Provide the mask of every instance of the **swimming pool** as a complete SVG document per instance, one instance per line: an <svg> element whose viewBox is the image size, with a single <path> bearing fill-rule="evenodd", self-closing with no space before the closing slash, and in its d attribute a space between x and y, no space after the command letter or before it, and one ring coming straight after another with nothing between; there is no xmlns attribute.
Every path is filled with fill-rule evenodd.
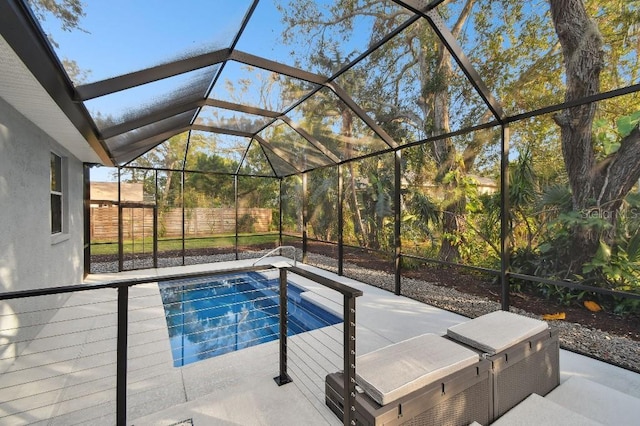
<svg viewBox="0 0 640 426"><path fill-rule="evenodd" d="M257 272L244 273L204 278L186 281L159 282L159 286L164 306L174 363L176 367L270 341L279 339L279 280L267 277ZM288 335L292 335L339 323L342 319L304 297L305 289L289 282L287 287Z"/></svg>

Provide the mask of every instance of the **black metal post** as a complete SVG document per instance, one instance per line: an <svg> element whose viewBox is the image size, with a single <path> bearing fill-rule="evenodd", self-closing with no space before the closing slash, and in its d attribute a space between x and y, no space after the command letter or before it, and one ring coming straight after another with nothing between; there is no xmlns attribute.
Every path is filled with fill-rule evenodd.
<svg viewBox="0 0 640 426"><path fill-rule="evenodd" d="M126 405L127 397L127 381L128 329L128 294L129 286L123 285L118 288L118 298L117 303L118 307L117 340L117 357L116 410L116 421L118 425L126 425L127 415L127 409Z"/></svg>
<svg viewBox="0 0 640 426"><path fill-rule="evenodd" d="M239 184L238 177L237 173L234 177L234 196L235 218L235 240L234 244L235 260L239 260L238 244L239 246L238 224L239 208L238 204L239 200Z"/></svg>
<svg viewBox="0 0 640 426"><path fill-rule="evenodd" d="M356 373L356 315L355 297L345 294L344 299L344 340L343 344L344 354L344 381L343 386L344 392L343 399L344 403L343 420L343 425L350 425L355 424L355 409L356 387L355 375Z"/></svg>
<svg viewBox="0 0 640 426"><path fill-rule="evenodd" d="M395 189L394 198L394 231L395 253L394 263L395 281L395 295L401 295L401 190L402 192L401 183L402 166L401 161L401 151L397 150L394 155L395 163L394 161L395 180L394 185Z"/></svg>
<svg viewBox="0 0 640 426"><path fill-rule="evenodd" d="M186 216L185 211L185 199L184 195L185 189L185 175L184 171L181 171L181 193L182 215L182 265L185 266L185 240L186 236L185 227L185 220Z"/></svg>
<svg viewBox="0 0 640 426"><path fill-rule="evenodd" d="M283 245L283 180L281 177L279 180L279 234L278 245L281 246ZM294 256L295 258L295 253Z"/></svg>
<svg viewBox="0 0 640 426"><path fill-rule="evenodd" d="M156 204L153 207L153 248L152 246L153 254L153 267L156 268L158 267L158 240L157 236L158 222L158 210Z"/></svg>
<svg viewBox="0 0 640 426"><path fill-rule="evenodd" d="M119 166L117 170L118 182L118 244L118 271L121 272L123 271L123 258L124 254L123 247L124 242L123 227L123 213L121 197L121 169Z"/></svg>
<svg viewBox="0 0 640 426"><path fill-rule="evenodd" d="M502 125L501 152L501 192L500 196L501 200L501 247L501 264L500 277L502 290L501 293L501 309L508 312L510 303L509 298L509 292L510 288L508 270L509 272L509 241L510 237L509 220L510 205L509 198L509 181L508 177L509 165L509 142L510 134L508 125Z"/></svg>
<svg viewBox="0 0 640 426"><path fill-rule="evenodd" d="M84 246L83 255L83 273L85 278L90 273L91 265L91 218L90 195L90 165L84 162L83 167L83 225L84 235L83 248Z"/></svg>
<svg viewBox="0 0 640 426"><path fill-rule="evenodd" d="M287 314L287 270L282 267L279 271L279 280L280 286L279 290L280 294L279 302L280 306L279 312L280 316L279 354L279 375L273 379L280 386L291 382L292 380L287 373L287 323L288 319Z"/></svg>
<svg viewBox="0 0 640 426"><path fill-rule="evenodd" d="M155 182L154 201L153 212L154 210L153 223L153 260L154 268L158 268L158 194L158 173L159 172L155 171Z"/></svg>
<svg viewBox="0 0 640 426"><path fill-rule="evenodd" d="M308 206L307 187L307 174L303 172L302 177L302 205L303 203L302 212L303 217L302 220L302 262L305 263L307 262L307 252L308 248L307 233Z"/></svg>
<svg viewBox="0 0 640 426"><path fill-rule="evenodd" d="M344 253L344 228L343 224L344 222L344 196L343 192L344 188L344 171L343 166L341 163L338 167L338 275L343 276Z"/></svg>

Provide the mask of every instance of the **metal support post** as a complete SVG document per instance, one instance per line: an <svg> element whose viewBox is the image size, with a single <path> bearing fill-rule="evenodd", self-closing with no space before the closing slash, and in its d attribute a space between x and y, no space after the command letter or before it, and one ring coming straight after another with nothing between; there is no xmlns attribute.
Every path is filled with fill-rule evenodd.
<svg viewBox="0 0 640 426"><path fill-rule="evenodd" d="M273 379L280 386L291 382L292 380L287 373L287 304L287 271L284 267L279 270L280 294L280 298L279 302L280 306L280 317L279 356L279 375Z"/></svg>
<svg viewBox="0 0 640 426"><path fill-rule="evenodd" d="M307 252L308 248L307 231L308 209L307 184L307 173L302 173L302 205L303 203L302 213L302 262L305 263L307 262Z"/></svg>
<svg viewBox="0 0 640 426"><path fill-rule="evenodd" d="M344 176L344 172L343 165L338 165L338 275L343 277L344 251L344 204L344 182L343 184Z"/></svg>
<svg viewBox="0 0 640 426"><path fill-rule="evenodd" d="M343 399L344 403L343 420L343 425L356 425L355 417L356 378L356 313L355 296L350 296L345 294L344 299L344 372L344 382L343 386L344 392Z"/></svg>
<svg viewBox="0 0 640 426"><path fill-rule="evenodd" d="M283 188L283 178L279 178L279 229L278 246L282 246L283 244ZM295 258L295 251L294 253L294 260Z"/></svg>
<svg viewBox="0 0 640 426"><path fill-rule="evenodd" d="M90 188L90 165L87 163L83 163L83 221L84 239L83 244L84 248L83 253L83 276L86 277L90 273L91 265L91 227Z"/></svg>
<svg viewBox="0 0 640 426"><path fill-rule="evenodd" d="M119 166L117 171L118 179L118 272L122 272L124 269L123 265L124 263L124 251L123 246L124 242L123 227L123 213L121 195L121 169Z"/></svg>
<svg viewBox="0 0 640 426"><path fill-rule="evenodd" d="M127 415L127 409L126 405L127 399L127 352L128 345L127 341L128 337L128 291L129 287L126 285L118 287L118 295L117 304L118 308L117 337L117 368L116 399L116 421L117 425L126 425Z"/></svg>
<svg viewBox="0 0 640 426"><path fill-rule="evenodd" d="M509 157L509 127L503 124L502 129L501 164L501 224L501 261L500 278L502 287L501 296L501 306L502 310L508 311L510 303L509 298L509 292L510 288L508 270L509 272L509 241L510 237L509 216L510 207L509 196L509 181L508 177Z"/></svg>
<svg viewBox="0 0 640 426"><path fill-rule="evenodd" d="M158 225L158 210L157 205L154 204L153 209L153 246L152 251L153 249L153 267L156 268L158 267L158 231L157 233Z"/></svg>
<svg viewBox="0 0 640 426"><path fill-rule="evenodd" d="M239 204L238 206L239 200L239 181L237 173L234 177L234 196L235 218L235 241L234 245L235 255L235 260L239 260L239 251L238 247L239 243L238 227L239 211Z"/></svg>
<svg viewBox="0 0 640 426"><path fill-rule="evenodd" d="M395 190L394 197L394 231L395 253L394 265L395 279L395 295L401 295L401 172L401 150L396 150L394 157L395 161L394 162L395 180L394 185Z"/></svg>
<svg viewBox="0 0 640 426"><path fill-rule="evenodd" d="M185 208L185 199L184 195L185 189L185 175L184 171L180 171L181 181L181 193L182 215L182 266L185 266L185 237L186 239L185 224L186 215Z"/></svg>

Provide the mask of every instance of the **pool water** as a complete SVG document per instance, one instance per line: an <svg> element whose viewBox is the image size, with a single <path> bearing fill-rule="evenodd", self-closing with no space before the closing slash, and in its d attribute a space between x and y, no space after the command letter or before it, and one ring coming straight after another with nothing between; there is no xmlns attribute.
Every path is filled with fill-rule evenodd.
<svg viewBox="0 0 640 426"><path fill-rule="evenodd" d="M252 272L187 281L159 283L165 311L174 362L176 367L270 341L279 339L279 279L268 279L260 273ZM306 299L300 295L306 290L289 282L287 289L288 303L288 336L339 323L341 318Z"/></svg>

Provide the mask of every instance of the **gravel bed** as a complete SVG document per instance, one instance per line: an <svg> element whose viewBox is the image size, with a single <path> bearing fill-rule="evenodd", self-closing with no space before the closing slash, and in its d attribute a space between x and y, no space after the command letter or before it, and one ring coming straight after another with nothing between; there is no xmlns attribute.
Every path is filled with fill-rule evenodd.
<svg viewBox="0 0 640 426"><path fill-rule="evenodd" d="M627 338L567 321L548 321L550 327L559 329L560 347L579 353L640 373L640 342ZM402 278L402 291L403 295L430 305L472 318L501 309L500 304L485 298L459 292L455 289L424 281L408 278ZM393 274L362 268L346 262L343 266L344 275L362 282L390 291L394 291L395 279ZM320 255L309 253L307 259L307 263L337 273L337 264L336 260ZM195 256L185 257L185 264L189 265L222 261L235 260L235 254L209 256ZM91 273L117 272L117 263L113 262L92 263ZM180 266L182 258L158 259L158 267ZM265 252L240 252L240 258L256 258ZM540 319L542 317L511 307L512 312ZM136 260L136 268L153 267L150 260L147 264ZM125 268L131 266L125 262ZM301 258L300 251L297 259Z"/></svg>
<svg viewBox="0 0 640 426"><path fill-rule="evenodd" d="M564 321L547 321L552 328L559 329L559 339L562 348L579 353L640 373L640 342L621 336L613 335L598 329L594 329L575 323ZM408 278L402 278L402 295L450 311L472 318L501 309L500 304L484 298L459 292L455 289L424 281ZM347 263L343 263L343 275L389 291L395 291L395 278L392 274L363 268ZM336 273L335 260L318 255L309 254L307 263ZM543 319L539 316L513 307L509 311L539 319Z"/></svg>

